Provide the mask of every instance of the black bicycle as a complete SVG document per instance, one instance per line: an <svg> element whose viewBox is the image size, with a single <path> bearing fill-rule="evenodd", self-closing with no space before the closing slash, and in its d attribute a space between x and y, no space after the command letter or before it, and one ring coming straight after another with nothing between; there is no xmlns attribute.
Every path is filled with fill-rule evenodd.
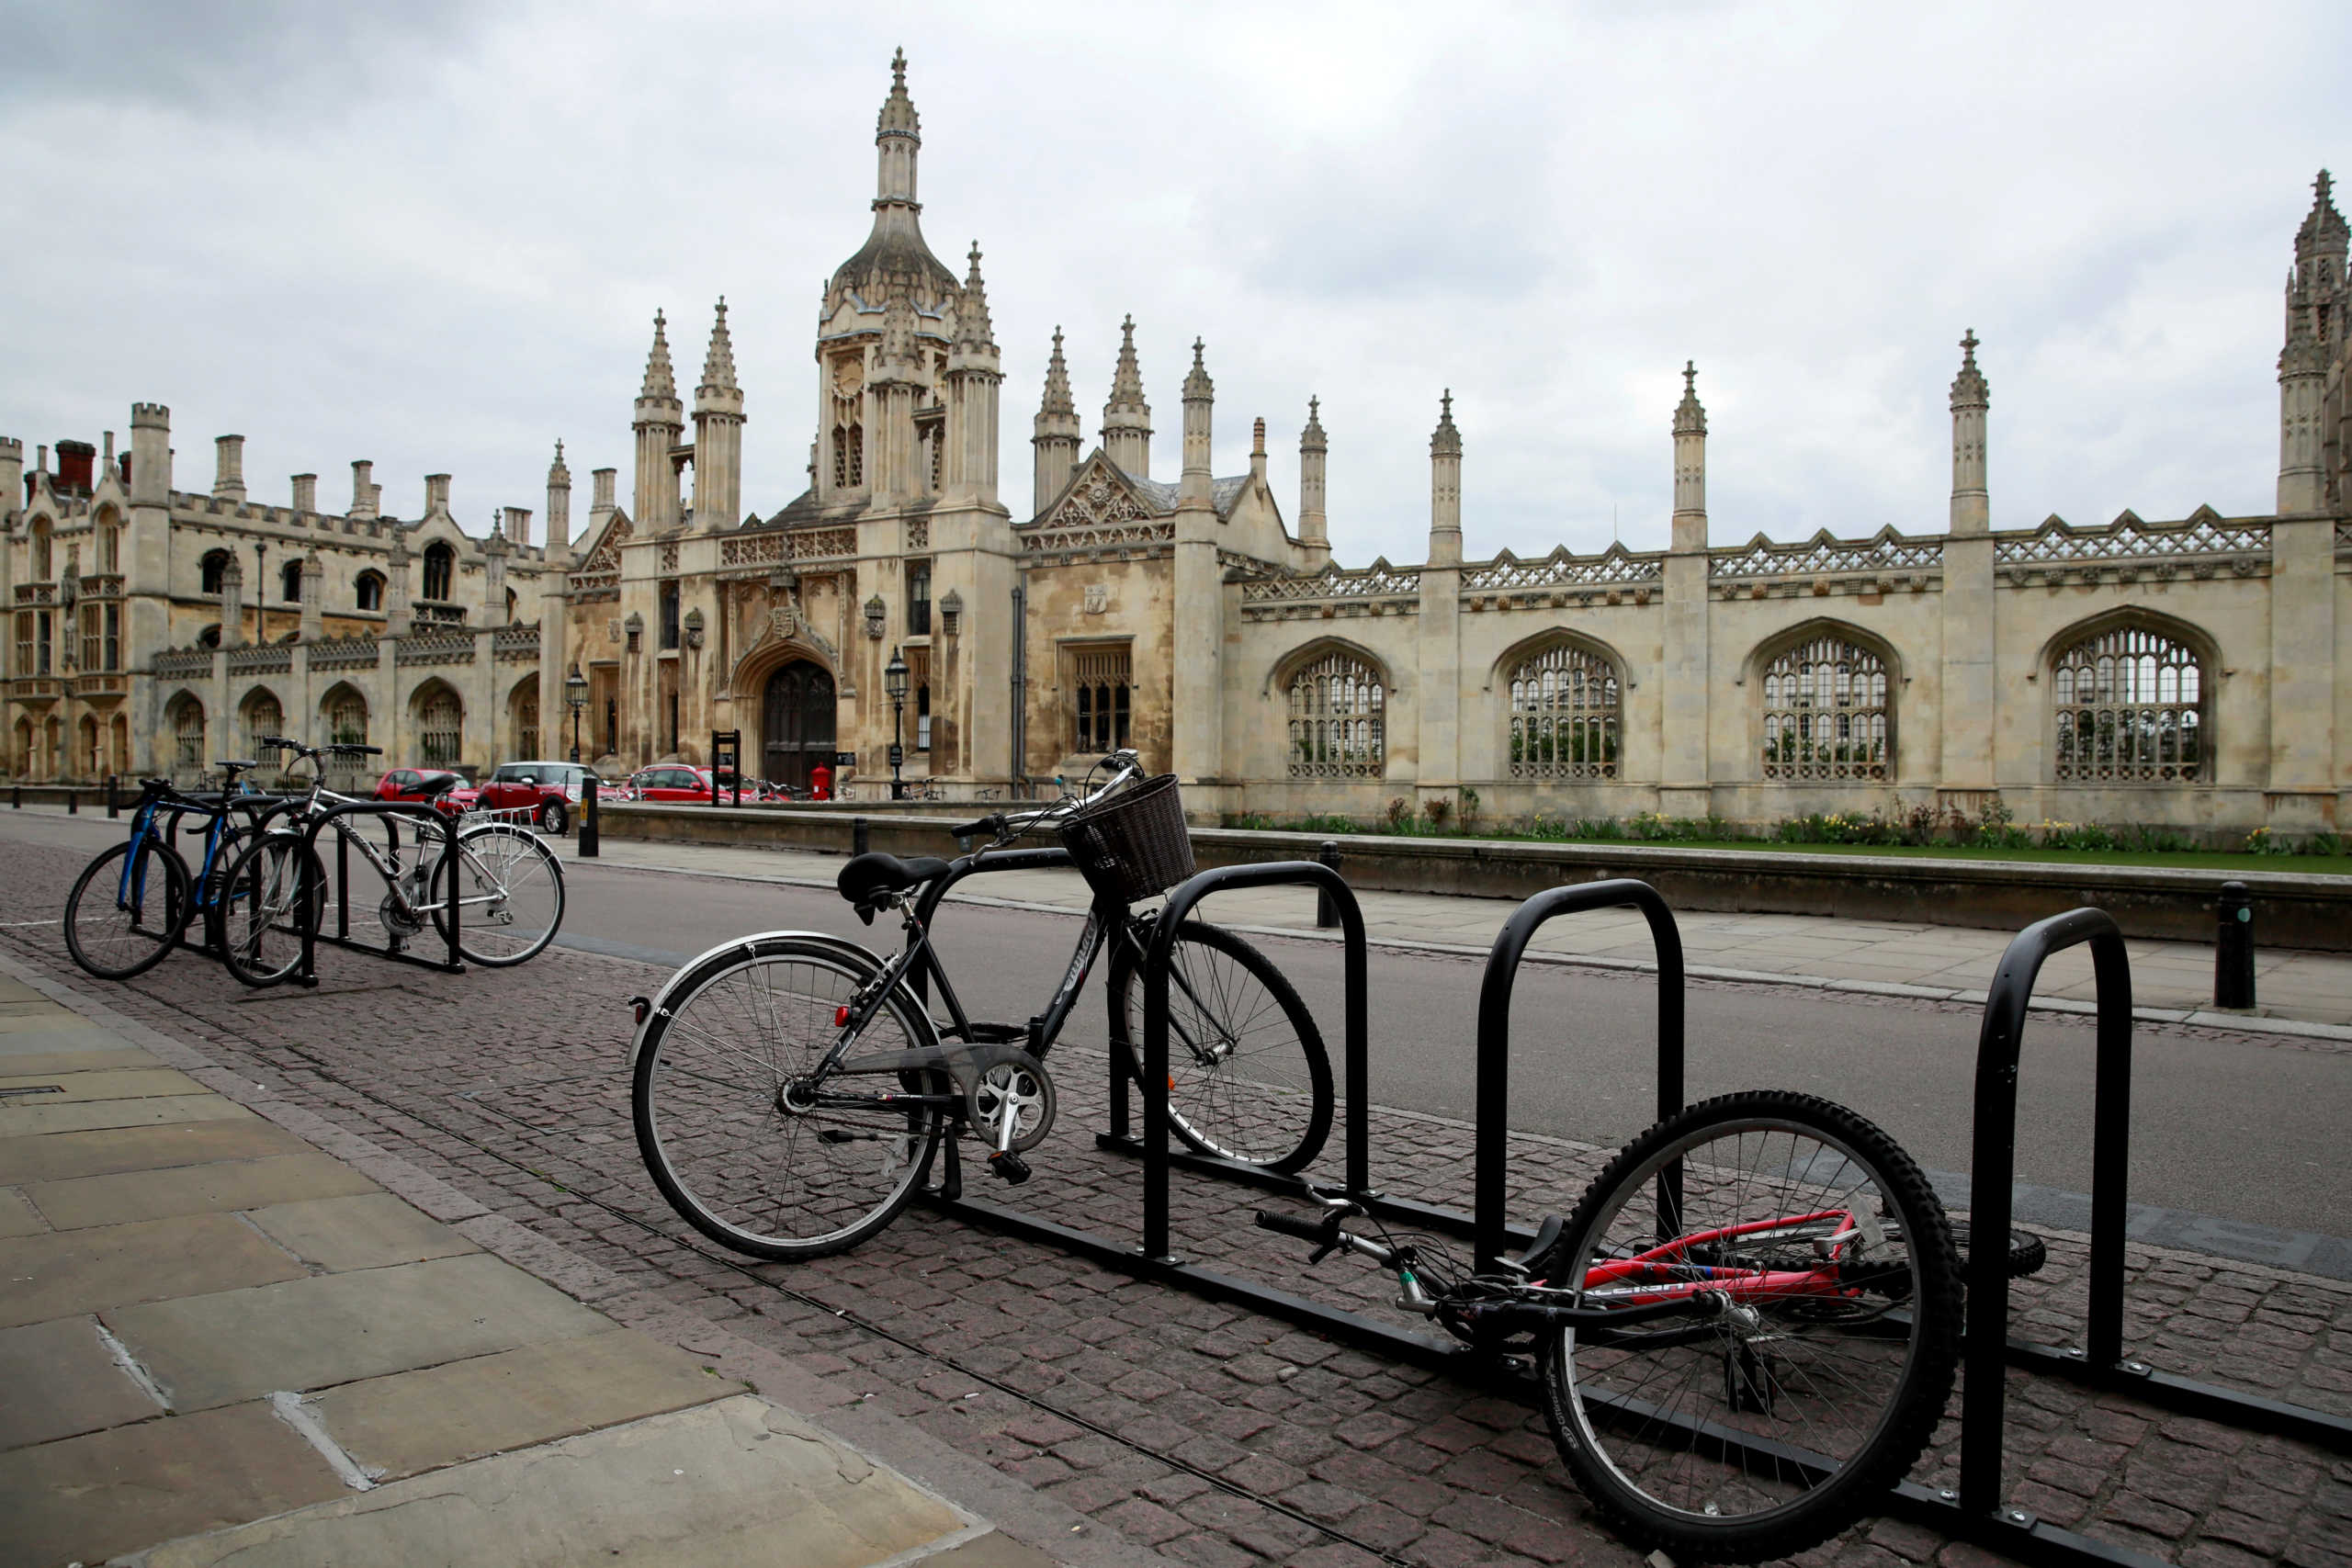
<svg viewBox="0 0 2352 1568"><path fill-rule="evenodd" d="M885 1227L926 1180L943 1138L981 1140L990 1173L1016 1184L1056 1119L1056 1090L1045 1062L1105 947L1111 1049L1140 1083L1143 998L1138 975L1159 916L1132 908L1190 875L1193 864L1173 776L1139 783L1136 754L1122 750L1096 766L1112 775L1101 788L1019 814L995 814L953 830L981 849L954 861L868 853L843 865L838 889L867 923L886 908L900 911L904 945L887 960L854 942L811 931L779 931L737 938L692 961L641 1009L632 1052L634 1120L640 1150L663 1196L696 1229L739 1252L776 1260L820 1256L851 1247ZM1328 1055L1310 1012L1278 968L1236 933L1190 920L1179 929L1170 975L1170 1122L1179 1137L1199 1153L1289 1173L1303 1169L1321 1149L1332 1122L1333 1089ZM931 942L931 920L948 886L1034 831L1057 828L1069 852L1013 851L1019 866L1077 863L1095 895L1058 987L1040 1015L1017 1024L969 1017ZM934 989L943 1020L922 998Z"/></svg>
<svg viewBox="0 0 2352 1568"><path fill-rule="evenodd" d="M178 944L191 923L204 921L204 941L217 949L232 896L224 873L261 818L283 798L251 790L238 776L259 765L249 759L220 761L223 787L220 792L185 792L165 779L143 779L126 840L101 852L85 868L68 895L62 923L68 953L84 970L100 978L126 980L153 968ZM202 856L193 869L176 848L177 834L191 819L201 824Z"/></svg>

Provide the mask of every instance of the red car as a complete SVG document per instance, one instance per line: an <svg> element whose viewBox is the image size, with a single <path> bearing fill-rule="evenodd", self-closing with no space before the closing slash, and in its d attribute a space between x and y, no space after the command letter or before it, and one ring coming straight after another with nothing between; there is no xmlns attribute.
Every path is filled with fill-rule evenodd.
<svg viewBox="0 0 2352 1568"><path fill-rule="evenodd" d="M712 795L713 783L710 770L678 764L662 764L639 770L628 782L628 795L634 800L709 803Z"/></svg>
<svg viewBox="0 0 2352 1568"><path fill-rule="evenodd" d="M550 833L563 833L576 812L584 789L596 780L593 770L582 764L551 760L503 763L481 787L478 805L484 810L531 810L532 819ZM600 789L600 799L609 797L611 791Z"/></svg>
<svg viewBox="0 0 2352 1568"><path fill-rule="evenodd" d="M379 801L432 802L446 812L459 813L473 807L479 792L460 775L446 769L395 769L383 774L373 795Z"/></svg>

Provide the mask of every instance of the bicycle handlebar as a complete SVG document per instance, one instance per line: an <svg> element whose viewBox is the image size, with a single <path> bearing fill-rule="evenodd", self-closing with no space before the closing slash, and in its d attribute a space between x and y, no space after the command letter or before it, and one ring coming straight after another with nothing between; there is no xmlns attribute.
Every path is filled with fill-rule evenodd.
<svg viewBox="0 0 2352 1568"><path fill-rule="evenodd" d="M1339 1234L1340 1216L1336 1210L1318 1219L1309 1219L1283 1213L1263 1210L1256 1212L1255 1222L1258 1227L1323 1246L1331 1245Z"/></svg>

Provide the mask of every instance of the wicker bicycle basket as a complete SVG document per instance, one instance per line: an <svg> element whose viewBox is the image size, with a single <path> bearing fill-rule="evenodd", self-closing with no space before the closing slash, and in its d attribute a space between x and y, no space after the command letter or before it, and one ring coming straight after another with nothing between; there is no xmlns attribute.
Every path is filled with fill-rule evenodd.
<svg viewBox="0 0 2352 1568"><path fill-rule="evenodd" d="M1131 904L1152 897L1194 874L1195 865L1174 773L1156 776L1069 819L1058 831L1075 863L1097 895Z"/></svg>

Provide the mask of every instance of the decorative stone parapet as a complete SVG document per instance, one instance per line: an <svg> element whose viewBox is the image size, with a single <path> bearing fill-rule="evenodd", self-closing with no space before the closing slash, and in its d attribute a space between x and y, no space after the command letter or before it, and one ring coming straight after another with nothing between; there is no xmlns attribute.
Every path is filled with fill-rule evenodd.
<svg viewBox="0 0 2352 1568"><path fill-rule="evenodd" d="M2270 568L2271 531L2267 521L2228 520L2205 506L2185 519L2172 524L2149 524L2127 509L2109 525L2077 528L2053 514L2037 528L1995 534L1995 559L2000 581L2013 587L2067 582L2134 581L2143 576L2160 581L2184 575L2206 581L2226 572L2236 577L2267 576Z"/></svg>
<svg viewBox="0 0 2352 1568"><path fill-rule="evenodd" d="M292 667L292 648L283 644L243 645L230 649L227 654L227 668L231 673L288 673Z"/></svg>
<svg viewBox="0 0 2352 1568"><path fill-rule="evenodd" d="M476 640L471 633L461 631L447 631L436 629L399 640L395 662L400 666L472 664L476 658Z"/></svg>

